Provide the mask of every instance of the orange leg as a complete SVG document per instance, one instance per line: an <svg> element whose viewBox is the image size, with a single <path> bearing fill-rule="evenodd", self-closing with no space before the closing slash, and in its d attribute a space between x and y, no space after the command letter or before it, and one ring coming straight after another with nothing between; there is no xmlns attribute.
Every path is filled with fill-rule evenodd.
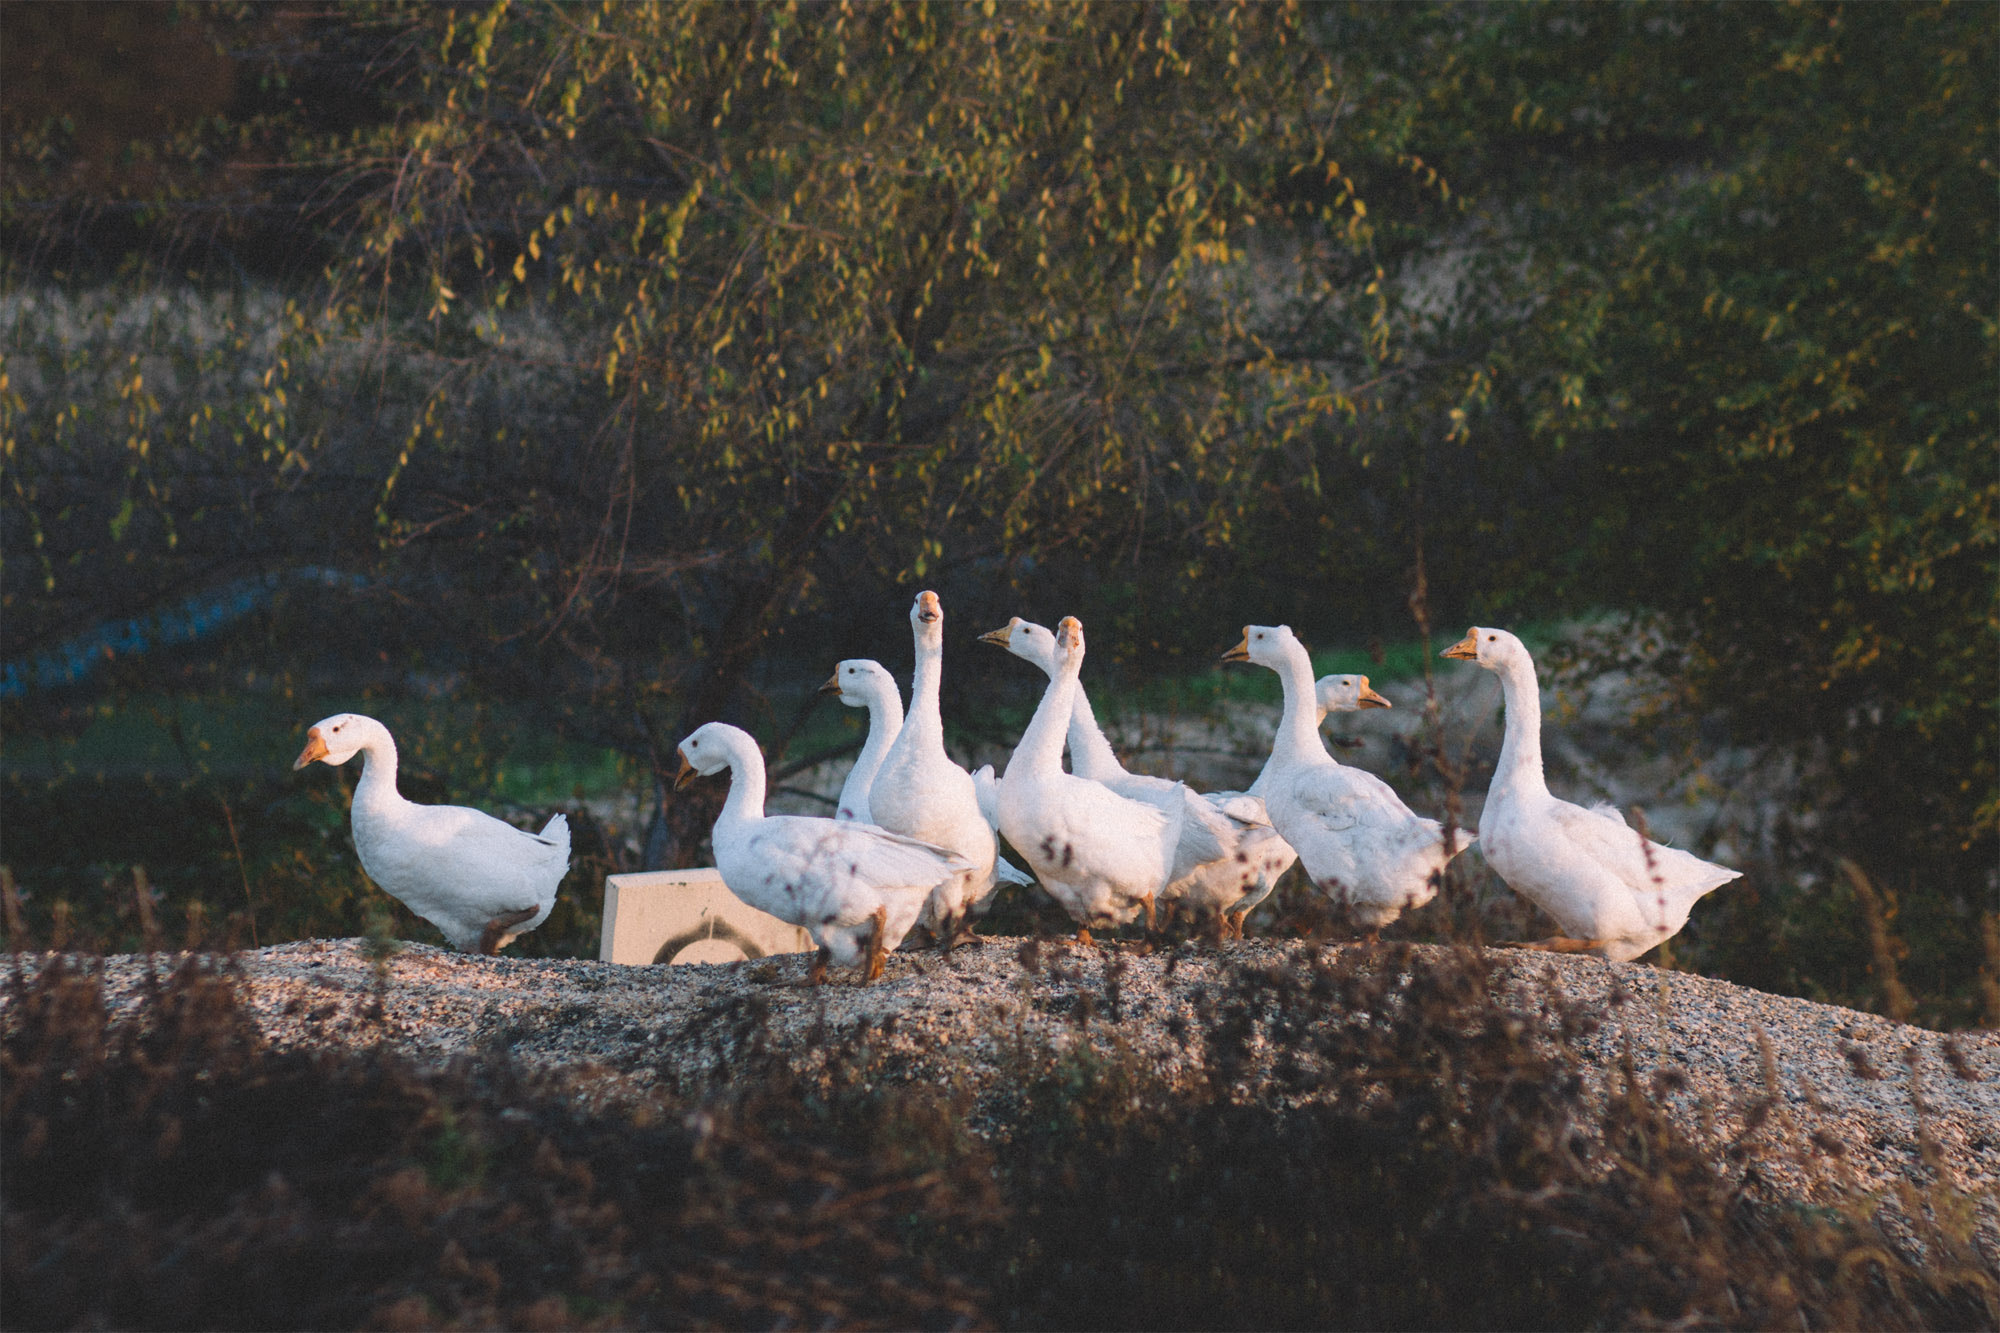
<svg viewBox="0 0 2000 1333"><path fill-rule="evenodd" d="M1143 898L1145 917L1145 929L1147 934L1153 934L1156 928L1156 894L1148 894Z"/></svg>
<svg viewBox="0 0 2000 1333"><path fill-rule="evenodd" d="M823 985L826 981L830 951L823 945L818 951L808 970L807 985L815 987Z"/></svg>
<svg viewBox="0 0 2000 1333"><path fill-rule="evenodd" d="M1608 946L1608 941L1593 939L1579 939L1557 936L1535 941L1504 942L1498 946L1559 953L1577 953L1600 952Z"/></svg>
<svg viewBox="0 0 2000 1333"><path fill-rule="evenodd" d="M881 977L884 971L886 950L886 907L878 907L873 915L874 927L868 952L864 984L872 983Z"/></svg>
<svg viewBox="0 0 2000 1333"><path fill-rule="evenodd" d="M1079 945L1086 946L1094 945L1094 941L1087 926L1079 926L1076 936L1076 940Z"/></svg>

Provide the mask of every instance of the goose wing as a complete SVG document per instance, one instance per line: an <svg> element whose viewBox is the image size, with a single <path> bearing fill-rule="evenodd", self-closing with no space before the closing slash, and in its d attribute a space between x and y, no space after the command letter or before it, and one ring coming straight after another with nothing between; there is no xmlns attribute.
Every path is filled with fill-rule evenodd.
<svg viewBox="0 0 2000 1333"><path fill-rule="evenodd" d="M801 816L779 816L761 821L766 826L752 835L749 846L797 873L839 875L882 886L931 886L954 873L972 869L969 862L942 847L875 826Z"/></svg>
<svg viewBox="0 0 2000 1333"><path fill-rule="evenodd" d="M1704 892L1741 874L1710 863L1686 851L1654 842L1627 825L1617 808L1602 804L1590 809L1559 800L1552 802L1551 820L1557 831L1574 849L1639 893L1660 889L1683 891L1693 889Z"/></svg>
<svg viewBox="0 0 2000 1333"><path fill-rule="evenodd" d="M1325 829L1335 832L1408 820L1415 817L1384 781L1363 770L1326 762L1312 766L1292 776L1289 784L1291 800Z"/></svg>
<svg viewBox="0 0 2000 1333"><path fill-rule="evenodd" d="M965 861L942 848L870 825L805 816L779 816L757 821L760 826L743 841L740 857L730 857L734 867L748 867L748 882L740 886L726 879L738 896L789 921L846 927L858 924L876 908L883 893L904 890L925 893L952 875L972 868Z"/></svg>
<svg viewBox="0 0 2000 1333"><path fill-rule="evenodd" d="M1264 801L1259 797L1245 792L1232 791L1208 793L1204 798L1209 804L1230 819L1247 827L1269 826L1268 814Z"/></svg>
<svg viewBox="0 0 2000 1333"><path fill-rule="evenodd" d="M1627 824L1615 808L1602 804L1589 809L1561 800L1552 801L1551 821L1561 837L1589 860L1637 891L1651 884L1654 872L1665 878L1661 854L1671 851L1645 839ZM1649 848L1655 860L1651 871L1647 863Z"/></svg>
<svg viewBox="0 0 2000 1333"><path fill-rule="evenodd" d="M411 821L399 831L417 845L402 849L408 859L427 862L440 889L490 915L539 907L547 896L543 881L559 880L568 863L567 823L558 831L552 820L548 836L526 832L483 812L460 806L422 807L422 818Z"/></svg>
<svg viewBox="0 0 2000 1333"><path fill-rule="evenodd" d="M1171 879L1178 879L1198 866L1232 856L1248 824L1229 815L1183 783L1149 775L1124 773L1102 784L1118 796L1154 808L1178 824L1178 841L1174 851Z"/></svg>

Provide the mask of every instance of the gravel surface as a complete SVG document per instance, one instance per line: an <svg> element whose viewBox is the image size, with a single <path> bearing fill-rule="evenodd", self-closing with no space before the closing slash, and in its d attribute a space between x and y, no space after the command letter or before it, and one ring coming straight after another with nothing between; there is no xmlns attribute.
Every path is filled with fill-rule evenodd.
<svg viewBox="0 0 2000 1333"><path fill-rule="evenodd" d="M1197 1008L1232 963L1279 964L1313 950L1365 947L1256 940L1152 952L1047 942L1031 974L1019 940L992 939L944 959L932 953L894 953L877 985L804 987L804 954L732 964L632 967L587 961L489 958L406 944L386 964L385 1021L365 1019L378 981L362 940L292 942L239 955L254 1014L277 1046L385 1041L424 1060L506 1053L529 1065L561 1072L576 1097L608 1101L659 1087L682 1093L724 1081L749 1032L807 1067L830 1059L864 1064L869 1078L952 1080L973 1094L982 1132L1005 1135L1007 1098L1028 1060L1045 1060L1077 1043L1128 1050L1172 1079L1190 1078L1199 1066ZM1986 1232L2000 1219L2000 1032L1942 1035L1866 1014L1640 964L1608 964L1592 958L1496 951L1496 984L1524 1011L1553 989L1602 1012L1602 1026L1580 1044L1590 1082L1602 1093L1627 1043L1642 1078L1684 1123L1732 1139L1767 1087L1764 1033L1784 1102L1743 1145L1757 1184L1772 1196L1807 1203L1854 1185L1873 1192L1933 1183L1919 1140L1919 1114L1957 1186L1981 1197ZM114 1014L138 1004L143 957L106 958L107 1001Z"/></svg>

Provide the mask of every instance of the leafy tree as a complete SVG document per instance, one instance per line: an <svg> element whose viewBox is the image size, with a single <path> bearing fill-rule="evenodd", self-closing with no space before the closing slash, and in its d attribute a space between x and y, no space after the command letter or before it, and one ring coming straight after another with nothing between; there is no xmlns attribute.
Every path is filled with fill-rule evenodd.
<svg viewBox="0 0 2000 1333"><path fill-rule="evenodd" d="M1550 4L1413 11L1329 13L1326 38L1372 48L1422 106L1412 141L1469 204L1449 239L1462 248L1463 318L1436 331L1469 365L1454 385L1448 465L1496 481L1495 463L1518 475L1469 506L1467 545L1508 550L1499 527L1545 517L1535 573L1515 569L1482 589L1495 607L1527 607L1548 595L1666 616L1694 709L1723 711L1737 740L1788 748L1816 771L1815 859L1850 856L1899 889L1961 980L1971 974L1976 912L1993 906L2000 779L1996 779L2000 461L1994 429L1995 11L1963 5L1593 6ZM1744 923L1743 939L1767 938L1768 917ZM1800 908L1779 893L1767 913Z"/></svg>
<svg viewBox="0 0 2000 1333"><path fill-rule="evenodd" d="M600 717L645 720L645 744L664 775L679 734L732 708L750 665L841 565L893 582L1155 546L1193 550L1230 539L1266 471L1287 469L1286 444L1350 405L1324 347L1300 357L1284 333L1296 306L1324 305L1365 284L1374 223L1332 151L1379 152L1362 82L1340 77L1293 7L494 6L479 13L418 7L383 11L408 34L394 74L395 119L344 150L357 217L332 294L344 330L435 381L388 469L375 517L398 558L442 561L507 605L505 631L557 637L587 672ZM468 384L499 372L565 380L576 423L558 439L462 429ZM648 860L687 859L706 828L706 809L683 801Z"/></svg>
<svg viewBox="0 0 2000 1333"><path fill-rule="evenodd" d="M1055 590L1152 660L1244 616L1398 633L1421 548L1431 617L1534 618L1615 606L1659 620L1694 717L1802 761L1816 783L1799 885L1844 853L1900 896L1919 990L1972 975L1971 915L1993 901L1996 679L1992 8L1951 5L728 6L378 3L313 14L227 6L116 10L190 79L147 120L131 109L150 82L106 56L103 116L48 91L18 34L94 11L6 6L5 362L0 368L0 593L13 663L106 618L143 617L286 570L341 570L347 592L274 583L262 627L208 657L112 662L113 682L220 682L227 665L383 680L421 670L545 704L547 723L671 768L676 738L712 716L754 720L780 750L801 732L758 689L793 664L881 648L894 616L852 617L931 582L968 618ZM1819 896L1771 885L1729 899L1730 974L1791 988L1830 974L1833 957L1761 942L1842 932ZM708 809L662 801L648 861L695 856Z"/></svg>

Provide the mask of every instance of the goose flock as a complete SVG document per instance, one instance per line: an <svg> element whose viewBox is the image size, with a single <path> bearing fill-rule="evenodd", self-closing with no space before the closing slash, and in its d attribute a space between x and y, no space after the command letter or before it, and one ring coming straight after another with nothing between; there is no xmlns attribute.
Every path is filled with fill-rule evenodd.
<svg viewBox="0 0 2000 1333"><path fill-rule="evenodd" d="M765 761L753 737L737 727L711 721L681 741L677 789L702 776L729 773L729 791L712 830L715 861L727 888L749 905L806 930L819 948L810 980L824 981L829 964L860 965L864 984L882 975L885 956L920 925L942 951L964 943L1003 885L1039 884L1076 922L1077 937L1142 920L1149 932L1178 911L1222 938L1241 938L1245 920L1293 864L1373 942L1381 928L1434 899L1448 862L1475 842L1499 878L1550 916L1564 933L1523 946L1629 961L1678 933L1701 896L1740 875L1630 829L1614 807L1581 808L1549 793L1541 761L1539 696L1532 656L1507 630L1474 627L1442 656L1475 663L1499 675L1506 709L1503 748L1475 836L1414 813L1380 777L1334 759L1318 730L1328 712L1391 707L1363 675L1313 677L1309 653L1288 626L1250 626L1222 660L1260 665L1279 675L1284 702L1269 758L1247 791L1199 793L1180 782L1127 771L1098 724L1080 679L1086 649L1082 623L1068 616L1053 630L1018 618L980 638L1039 668L1048 684L1005 769L968 772L947 754L940 706L945 612L935 592L923 591L909 612L916 657L907 713L894 676L872 659L842 660L822 690L868 713L868 736L830 817L767 814ZM397 793L395 742L379 721L343 713L316 723L294 768L364 757L351 814L356 847L367 874L462 949L491 953L546 920L569 861L569 828L560 814L535 835L467 807L415 805ZM999 854L1003 836L1026 869Z"/></svg>

